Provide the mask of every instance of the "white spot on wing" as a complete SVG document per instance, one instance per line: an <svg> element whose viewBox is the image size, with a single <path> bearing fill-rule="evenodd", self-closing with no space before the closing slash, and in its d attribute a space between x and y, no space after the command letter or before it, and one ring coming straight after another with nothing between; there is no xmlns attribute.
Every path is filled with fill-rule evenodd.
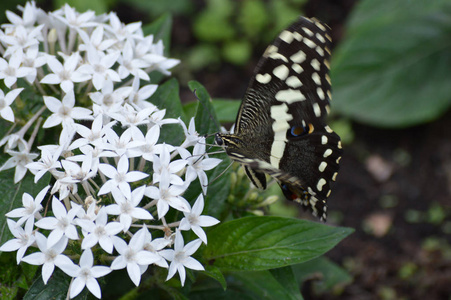
<svg viewBox="0 0 451 300"><path fill-rule="evenodd" d="M320 69L320 64L318 60L317 59L313 59L311 62L311 66L317 71L321 70Z"/></svg>
<svg viewBox="0 0 451 300"><path fill-rule="evenodd" d="M306 99L305 96L298 90L289 89L285 90L282 90L276 93L275 97L276 99L277 100L281 102L285 102L289 104L296 102L305 100Z"/></svg>
<svg viewBox="0 0 451 300"><path fill-rule="evenodd" d="M322 191L323 186L326 184L326 180L322 178L318 181L317 185L317 189L318 191Z"/></svg>
<svg viewBox="0 0 451 300"><path fill-rule="evenodd" d="M316 117L320 117L321 115L321 110L319 104L315 102L314 104L313 102L313 109Z"/></svg>
<svg viewBox="0 0 451 300"><path fill-rule="evenodd" d="M267 73L265 74L258 74L256 75L256 79L259 83L264 84L266 84L270 82L272 77L271 76L271 75Z"/></svg>
<svg viewBox="0 0 451 300"><path fill-rule="evenodd" d="M280 59L287 63L288 63L288 59L286 57L279 53L270 53L269 56L269 58L276 59Z"/></svg>
<svg viewBox="0 0 451 300"><path fill-rule="evenodd" d="M280 105L272 105L270 113L271 117L274 121L272 128L274 132L274 140L272 145L271 150L270 162L273 167L279 168L280 161L284 153L287 139L286 133L290 126L288 122L293 119L292 115L288 113L288 106L284 103Z"/></svg>
<svg viewBox="0 0 451 300"><path fill-rule="evenodd" d="M328 149L324 152L323 157L326 158L332 154L332 150L330 149Z"/></svg>
<svg viewBox="0 0 451 300"><path fill-rule="evenodd" d="M302 85L302 83L297 76L291 76L287 78L286 83L289 87L296 88L301 87Z"/></svg>
<svg viewBox="0 0 451 300"><path fill-rule="evenodd" d="M316 33L316 37L320 42L325 43L326 41L322 35L318 33Z"/></svg>
<svg viewBox="0 0 451 300"><path fill-rule="evenodd" d="M304 40L304 44L310 48L312 48L312 49L316 47L317 46L313 41L306 38Z"/></svg>
<svg viewBox="0 0 451 300"><path fill-rule="evenodd" d="M322 100L325 100L325 95L323 91L319 86L317 89L317 93L318 97Z"/></svg>
<svg viewBox="0 0 451 300"><path fill-rule="evenodd" d="M273 69L273 74L277 77L282 80L285 80L287 77L289 73L289 70L287 66L283 65L279 65Z"/></svg>
<svg viewBox="0 0 451 300"><path fill-rule="evenodd" d="M294 37L293 38L293 33L289 31L286 30L282 32L279 36L280 39L289 44L293 41Z"/></svg>
<svg viewBox="0 0 451 300"><path fill-rule="evenodd" d="M316 85L320 86L321 84L321 80L319 74L318 76L318 72L317 74L316 72L312 74L312 78Z"/></svg>
<svg viewBox="0 0 451 300"><path fill-rule="evenodd" d="M290 57L291 60L296 63L302 63L306 58L306 54L301 50L299 50L299 51L291 56Z"/></svg>
<svg viewBox="0 0 451 300"><path fill-rule="evenodd" d="M303 72L303 68L298 64L294 64L293 63L292 68L295 72L299 74Z"/></svg>
<svg viewBox="0 0 451 300"><path fill-rule="evenodd" d="M321 141L322 145L326 145L328 143L328 139L327 136L323 135L321 138Z"/></svg>
<svg viewBox="0 0 451 300"><path fill-rule="evenodd" d="M324 172L325 168L326 170L327 164L327 163L323 161L319 166L319 168L318 168L320 172Z"/></svg>

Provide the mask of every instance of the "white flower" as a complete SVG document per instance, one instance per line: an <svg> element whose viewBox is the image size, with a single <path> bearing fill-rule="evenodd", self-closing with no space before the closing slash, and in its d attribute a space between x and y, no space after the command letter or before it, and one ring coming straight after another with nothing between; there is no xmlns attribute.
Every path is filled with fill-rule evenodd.
<svg viewBox="0 0 451 300"><path fill-rule="evenodd" d="M149 186L146 188L145 195L150 198L158 200L157 204L157 208L158 216L160 219L165 216L168 211L170 206L177 210L184 212L189 212L189 203L180 195L186 190L186 186L174 185L169 185L169 176L166 172L166 174L162 174L160 182L158 187L153 186Z"/></svg>
<svg viewBox="0 0 451 300"><path fill-rule="evenodd" d="M11 232L15 238L8 241L0 247L0 251L5 252L17 251L16 260L17 258L17 264L19 264L29 246L31 246L35 241L35 237L33 232L34 220L30 219L26 222L25 229L21 227L15 222L9 219L7 219L8 226Z"/></svg>
<svg viewBox="0 0 451 300"><path fill-rule="evenodd" d="M91 76L87 74L80 72L76 69L80 60L79 52L77 52L65 58L64 66L55 56L49 56L47 63L49 67L53 73L48 74L39 82L46 84L60 84L61 89L66 93L68 93L72 91L74 87L74 82L82 82L90 80Z"/></svg>
<svg viewBox="0 0 451 300"><path fill-rule="evenodd" d="M112 69L113 65L115 64L119 57L120 53L117 51L106 54L96 49L92 46L88 46L87 53L88 63L81 66L78 70L79 72L92 75L92 82L95 88L99 90L103 88L107 79L116 82L121 81L120 77L115 70Z"/></svg>
<svg viewBox="0 0 451 300"><path fill-rule="evenodd" d="M185 140L180 147L185 148L196 145L198 142L200 138L195 128L195 121L194 117L192 117L189 124L189 127L187 128L184 122L180 119L179 118L179 122L183 128L185 135Z"/></svg>
<svg viewBox="0 0 451 300"><path fill-rule="evenodd" d="M119 215L119 219L123 227L124 232L129 229L133 219L150 220L154 217L146 210L138 206L144 196L145 186L141 186L133 191L130 198L127 198L116 188L112 190L113 197L116 203L106 206L107 213L111 215Z"/></svg>
<svg viewBox="0 0 451 300"><path fill-rule="evenodd" d="M168 280L174 276L177 271L179 274L182 286L184 285L186 274L185 267L190 269L197 270L204 270L204 268L198 261L190 256L195 253L202 243L203 242L199 239L192 241L186 245L184 245L184 241L181 232L177 229L175 239L174 249L161 250L160 255L171 262L169 268L168 275L166 280Z"/></svg>
<svg viewBox="0 0 451 300"><path fill-rule="evenodd" d="M43 125L44 129L45 128L53 127L59 124L63 123L63 125L70 125L74 123L74 119L77 120L88 120L92 119L91 113L93 113L88 109L80 107L74 107L75 103L75 96L72 90L65 95L61 101L51 96L44 96L44 101L46 106L53 114L49 116Z"/></svg>
<svg viewBox="0 0 451 300"><path fill-rule="evenodd" d="M144 241L144 234L137 232L131 239L128 246L125 241L115 235L113 238L114 247L120 255L113 261L111 265L111 269L116 270L126 268L129 276L133 283L137 286L139 286L141 275L147 268L147 266L156 262L159 261L160 257L153 253L145 250L143 250Z"/></svg>
<svg viewBox="0 0 451 300"><path fill-rule="evenodd" d="M110 129L114 126L115 122L110 122L103 126L103 115L98 115L91 124L91 129L81 124L75 124L76 131L81 137L76 140L70 145L69 149L72 150L83 146L89 144L91 144L95 146L103 144L103 138L105 135L106 130Z"/></svg>
<svg viewBox="0 0 451 300"><path fill-rule="evenodd" d="M82 51L86 51L89 46L93 46L97 51L104 51L108 49L117 42L118 41L116 41L112 39L105 39L103 38L104 34L104 26L98 24L92 32L90 37L84 30L79 30L78 32L80 36L84 43L79 45L79 50Z"/></svg>
<svg viewBox="0 0 451 300"><path fill-rule="evenodd" d="M37 74L37 69L41 67L47 63L47 56L39 52L39 47L38 45L34 45L30 47L29 47L25 53L24 54L23 61L22 63L24 67L28 67L31 69L31 73L25 77L27 81L31 84L35 81Z"/></svg>
<svg viewBox="0 0 451 300"><path fill-rule="evenodd" d="M95 12L90 10L84 13L79 13L73 8L67 4L65 4L64 8L63 6L64 17L54 14L54 16L62 22L71 27L72 28L76 29L86 27L92 27L97 25L97 23L93 22L95 16Z"/></svg>
<svg viewBox="0 0 451 300"><path fill-rule="evenodd" d="M106 207L102 207L99 211L95 219L95 223L89 220L85 219L77 219L77 223L86 233L82 243L82 249L87 249L91 248L98 243L106 252L111 254L113 250L113 246L112 237L122 231L124 227L123 225L117 222L108 222L107 210Z"/></svg>
<svg viewBox="0 0 451 300"><path fill-rule="evenodd" d="M207 237L202 227L208 227L213 226L221 222L214 217L201 215L204 207L204 198L202 194L200 194L189 213L184 212L185 217L181 221L179 227L180 230L191 230L207 245Z"/></svg>
<svg viewBox="0 0 451 300"><path fill-rule="evenodd" d="M148 161L153 161L156 153L161 153L162 144L157 144L158 140L160 136L160 126L154 126L148 130L145 136L143 135L141 131L135 133L132 137L136 140L144 141L143 145L133 150L138 152L139 156Z"/></svg>
<svg viewBox="0 0 451 300"><path fill-rule="evenodd" d="M132 87L123 87L114 89L114 83L110 80L106 80L100 92L90 93L90 97L93 102L93 109L96 116L99 114L109 115L116 112L120 111L124 102L126 97L128 97L132 90Z"/></svg>
<svg viewBox="0 0 451 300"><path fill-rule="evenodd" d="M92 170L92 156L92 154L85 155L85 158L82 163L81 166L78 164L68 160L62 160L61 163L65 171L65 177L60 180L63 182L74 183L81 182L83 183L96 175L96 172Z"/></svg>
<svg viewBox="0 0 451 300"><path fill-rule="evenodd" d="M122 23L115 13L111 12L109 15L110 25L105 26L115 37L118 41L123 41L127 39L142 39L142 35L141 22L137 22L131 23L126 25Z"/></svg>
<svg viewBox="0 0 451 300"><path fill-rule="evenodd" d="M192 182L198 177L204 194L206 194L208 185L208 178L205 172L212 169L218 165L221 161L221 159L213 158L208 158L208 157L205 151L206 147L205 142L205 138L201 137L199 141L194 147L192 156L186 149L179 147L178 150L181 156L188 164L186 175L186 179L188 182Z"/></svg>
<svg viewBox="0 0 451 300"><path fill-rule="evenodd" d="M71 268L66 268L65 272L74 278L70 286L70 298L73 298L79 294L84 288L86 286L91 293L96 297L100 299L101 297L101 290L99 285L96 279L104 276L110 273L112 270L111 268L104 266L93 266L94 260L93 255L91 249L87 249L81 254L79 265L71 265Z"/></svg>
<svg viewBox="0 0 451 300"><path fill-rule="evenodd" d="M134 58L134 50L130 41L126 41L124 47L123 45L122 54L118 60L119 65L118 71L120 78L123 79L129 76L130 74L143 80L149 81L150 77L143 69L151 65L150 64L138 58Z"/></svg>
<svg viewBox="0 0 451 300"><path fill-rule="evenodd" d="M6 217L13 218L21 218L17 222L17 226L20 226L30 218L34 224L35 217L40 217L39 211L43 210L41 203L45 196L50 186L46 186L46 187L42 189L34 199L30 194L26 193L22 194L22 201L23 207L15 209L6 214Z"/></svg>
<svg viewBox="0 0 451 300"><path fill-rule="evenodd" d="M111 179L104 183L97 194L102 195L112 191L113 188L117 188L123 193L126 198L131 199L131 191L129 182L135 182L143 179L149 176L148 174L138 171L129 171L129 159L124 155L120 157L117 165L117 169L112 166L108 164L99 164L99 170L107 177Z"/></svg>
<svg viewBox="0 0 451 300"><path fill-rule="evenodd" d="M160 155L158 156L154 155L153 162L153 171L154 169L153 180L155 184L160 181L163 174L169 175L169 183L177 185L183 185L184 183L182 179L176 174L183 169L186 165L186 160L180 159L171 161L170 150L171 152L175 149L172 145L162 144L159 148Z"/></svg>
<svg viewBox="0 0 451 300"><path fill-rule="evenodd" d="M39 44L39 40L42 40L42 30L45 25L39 25L39 26L28 29L21 25L14 27L14 34L2 35L0 38L3 43L9 45L2 57L7 57L17 55L22 56L26 49L33 47ZM17 77L22 77L21 75Z"/></svg>
<svg viewBox="0 0 451 300"><path fill-rule="evenodd" d="M32 73L32 69L27 67L21 67L23 55L22 51L16 51L11 57L8 62L4 59L0 57L0 79L4 79L5 84L9 89L15 83L16 83L18 78L22 78Z"/></svg>
<svg viewBox="0 0 451 300"><path fill-rule="evenodd" d="M5 96L4 92L0 88L0 116L6 120L12 122L14 122L14 115L13 111L10 106L17 97L19 94L23 89L24 88L19 88L9 91Z"/></svg>
<svg viewBox="0 0 451 300"><path fill-rule="evenodd" d="M132 86L133 90L132 91L127 99L128 102L136 108L141 108L141 109L145 108L150 107L156 108L153 104L148 101L145 101L151 96L154 94L158 87L158 85L152 84L146 85L140 88L140 81L139 77L135 77L133 80Z"/></svg>
<svg viewBox="0 0 451 300"><path fill-rule="evenodd" d="M35 178L34 183L38 182L41 177L47 172L51 172L51 173L61 167L61 163L59 162L59 158L62 152L62 147L59 147L55 150L50 150L49 147L41 147L41 158L36 162L32 162L26 165L26 169L27 167L34 175L35 173Z"/></svg>
<svg viewBox="0 0 451 300"><path fill-rule="evenodd" d="M70 258L62 254L66 247L68 242L68 238L64 237L57 242L53 247L47 247L47 240L43 234L37 231L35 234L38 247L41 252L36 252L29 255L23 258L22 261L32 265L43 265L42 270L42 277L45 284L47 284L48 280L52 274L56 266L66 272L66 271L73 263Z"/></svg>
<svg viewBox="0 0 451 300"><path fill-rule="evenodd" d="M152 236L145 225L143 225L143 228L139 230L143 235L144 233L144 241L143 249L151 252L155 254L159 257L159 260L154 263L154 264L159 266L161 267L168 268L168 265L166 261L158 252L167 246L171 243L170 239L162 238L152 239Z"/></svg>
<svg viewBox="0 0 451 300"><path fill-rule="evenodd" d="M30 27L34 25L36 21L37 15L37 10L36 5L34 1L30 2L26 2L25 6L23 9L22 17L21 17L14 13L10 11L6 11L6 15L8 19L12 24L10 25L19 26Z"/></svg>
<svg viewBox="0 0 451 300"><path fill-rule="evenodd" d="M52 230L48 237L48 243L47 247L50 248L58 243L64 236L70 239L74 240L78 240L78 233L73 221L79 211L81 207L71 201L72 207L68 212L64 206L59 199L53 196L52 203L52 210L55 216L56 217L46 217L36 222L35 226L48 230Z"/></svg>
<svg viewBox="0 0 451 300"><path fill-rule="evenodd" d="M32 162L39 155L35 153L29 153L30 150L27 144L22 140L18 140L19 151L7 150L6 152L11 156L4 164L0 169L0 171L6 170L11 168L15 168L14 183L16 183L23 179L26 174L27 170L26 165Z"/></svg>

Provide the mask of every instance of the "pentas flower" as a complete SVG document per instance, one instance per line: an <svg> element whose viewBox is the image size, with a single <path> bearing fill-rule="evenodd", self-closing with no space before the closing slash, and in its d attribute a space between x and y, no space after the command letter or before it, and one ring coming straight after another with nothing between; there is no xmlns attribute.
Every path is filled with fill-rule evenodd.
<svg viewBox="0 0 451 300"><path fill-rule="evenodd" d="M41 204L50 187L51 186L47 186L43 189L42 189L34 199L30 194L26 193L22 194L22 203L23 207L14 209L5 215L9 218L21 218L17 222L17 226L21 225L30 219L34 222L35 217L40 218L39 212L44 208Z"/></svg>
<svg viewBox="0 0 451 300"><path fill-rule="evenodd" d="M63 97L62 102L54 97L46 96L44 99L45 104L49 110L54 113L46 120L43 126L45 128L53 127L62 123L65 125L72 125L74 122L74 120L88 120L92 119L92 112L88 109L80 107L75 107L75 96L73 91L71 90Z"/></svg>
<svg viewBox="0 0 451 300"><path fill-rule="evenodd" d="M72 202L72 207L68 212L59 199L54 196L52 200L52 210L56 217L46 217L38 221L35 225L40 228L51 230L51 232L48 237L47 247L50 248L60 241L63 236L76 241L79 237L74 223L74 219L81 207Z"/></svg>
<svg viewBox="0 0 451 300"><path fill-rule="evenodd" d="M42 277L45 285L53 272L55 267L56 266L65 271L67 267L70 267L73 263L70 258L62 254L66 247L69 240L65 237L61 238L58 242L51 247L48 247L48 243L46 237L42 234L37 231L35 235L38 248L39 248L40 252L35 252L29 255L22 258L22 261L26 262L33 265L42 265Z"/></svg>
<svg viewBox="0 0 451 300"><path fill-rule="evenodd" d="M7 223L9 228L11 232L15 238L8 241L0 247L0 251L5 252L17 251L16 260L17 258L17 264L19 264L28 248L35 242L35 237L33 232L34 220L30 219L26 222L25 228L20 227L17 223L7 218Z"/></svg>
<svg viewBox="0 0 451 300"><path fill-rule="evenodd" d="M219 223L219 219L218 221L215 217L201 215L204 208L204 198L202 194L200 194L193 206L189 212L184 212L185 217L181 220L180 227L179 225L180 230L191 230L207 245L207 237L202 227L208 227L213 226Z"/></svg>
<svg viewBox="0 0 451 300"><path fill-rule="evenodd" d="M100 299L101 297L101 291L99 283L97 282L97 278L102 277L110 273L112 270L111 268L104 266L94 266L94 258L91 249L86 249L82 254L80 258L79 266L73 264L66 267L65 272L74 278L70 288L70 298L73 298L79 294L84 288L86 286L91 293L96 297Z"/></svg>
<svg viewBox="0 0 451 300"><path fill-rule="evenodd" d="M141 274L146 270L148 265L152 264L160 260L159 256L143 248L145 240L144 239L144 234L139 230L130 240L128 246L125 241L117 237L113 237L114 246L120 255L113 261L111 265L111 269L116 270L126 268L129 276L133 283L137 286L139 285L141 278Z"/></svg>
<svg viewBox="0 0 451 300"><path fill-rule="evenodd" d="M160 251L160 255L171 262L169 268L168 275L166 280L168 280L174 276L178 271L182 286L183 286L185 281L186 275L185 267L190 269L199 270L204 270L204 267L195 259L190 256L195 253L202 243L201 239L197 239L191 242L186 245L184 243L183 237L180 231L177 231L175 238L174 249L164 250Z"/></svg>
<svg viewBox="0 0 451 300"><path fill-rule="evenodd" d="M13 237L0 246L0 251L16 251L16 262L42 266L42 280L47 283L56 266L71 278L67 296L74 298L86 287L95 297L100 298L102 294L97 279L113 271L125 268L133 283L139 286L142 274L149 268L169 268L168 279L179 273L182 284L185 284L185 268L200 270L204 268L191 256L207 238L203 228L218 223L216 219L203 214L204 200L201 194L191 208L192 193L200 188L197 177L204 192L208 183L205 171L214 168L220 161L205 155L205 140L196 133L194 118L187 127L180 119L168 118L165 109L148 101L166 104L164 86L161 93L155 93L159 88L151 72L157 71L167 76L179 60L165 57L163 42L143 34L141 23L123 24L114 12L98 16L92 11L80 13L67 4L57 11L46 13L30 1L22 9L22 15L6 12L11 24L2 24L0 34L0 46L3 55L0 59L0 81L6 89L0 91L0 116L12 124L6 135L0 138L0 146L9 157L0 170L15 168L14 182L20 182L25 189L31 189L47 181L49 185L41 189L36 197L23 193L22 206L6 213L8 227ZM199 238L185 245L180 230L194 232ZM28 185L23 181L29 169L36 184ZM152 271L157 276L162 272Z"/></svg>
<svg viewBox="0 0 451 300"><path fill-rule="evenodd" d="M5 95L3 91L1 89L0 92L0 116L4 119L11 122L14 122L14 113L10 106L20 93L23 89L24 88L18 88L20 89L16 89L12 90Z"/></svg>

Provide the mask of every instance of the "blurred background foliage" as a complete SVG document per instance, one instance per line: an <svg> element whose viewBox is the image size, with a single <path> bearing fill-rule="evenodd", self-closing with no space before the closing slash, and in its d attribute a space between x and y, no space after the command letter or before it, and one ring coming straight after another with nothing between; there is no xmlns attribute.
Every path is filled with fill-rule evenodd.
<svg viewBox="0 0 451 300"><path fill-rule="evenodd" d="M37 0L38 7L52 11L67 2L81 12L90 9L100 13L115 10L124 23L142 21L144 25L159 18L158 26L172 32L170 51L172 57L180 58L183 63L173 71L180 82L182 101L196 101L195 97L187 86L189 80L195 79L202 82L215 100L213 104L222 122L233 123L239 106L237 100L242 96L256 64L265 48L281 29L296 19L298 15L314 16L331 25L334 44L331 65L333 92L331 127L342 136L346 150L337 188L331 201L330 222L361 228L352 237L357 237L339 253L347 270L354 276L354 292L363 297L355 299L400 299L399 295L409 295L407 299L422 299L423 295L449 298L451 284L449 274L451 267L451 160L451 148L449 126L451 95L451 0L422 1L402 0L240 0ZM352 280L347 276L340 276L340 270L324 278L343 278L327 288L330 293L324 299L343 294L344 284ZM18 4L24 5L25 1L9 0L0 2L0 23L6 23L5 10L15 11ZM279 202L271 206L272 214L296 215L298 211ZM302 274L309 283L303 289L318 289L318 280L313 273ZM184 107L185 112L195 110L197 103L187 103ZM353 252L354 256L345 253L349 249L366 253ZM439 292L427 294L433 286ZM413 287L417 287L414 292L405 292ZM367 290L371 295L357 293Z"/></svg>

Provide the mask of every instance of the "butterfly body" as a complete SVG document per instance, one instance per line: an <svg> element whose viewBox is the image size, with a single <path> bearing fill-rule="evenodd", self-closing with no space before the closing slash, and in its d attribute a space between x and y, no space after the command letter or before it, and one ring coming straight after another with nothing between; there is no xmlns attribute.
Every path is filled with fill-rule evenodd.
<svg viewBox="0 0 451 300"><path fill-rule="evenodd" d="M243 165L247 175L256 187L266 189L266 173L276 179L287 199L301 203L322 220L326 220L326 201L330 193L330 182L335 180L342 152L340 139L324 121L329 109L330 93L329 62L331 41L327 25L315 19L301 18L283 31L266 50L259 62L244 97L237 118L234 134L217 133L215 139L217 144L224 147L229 157Z"/></svg>

